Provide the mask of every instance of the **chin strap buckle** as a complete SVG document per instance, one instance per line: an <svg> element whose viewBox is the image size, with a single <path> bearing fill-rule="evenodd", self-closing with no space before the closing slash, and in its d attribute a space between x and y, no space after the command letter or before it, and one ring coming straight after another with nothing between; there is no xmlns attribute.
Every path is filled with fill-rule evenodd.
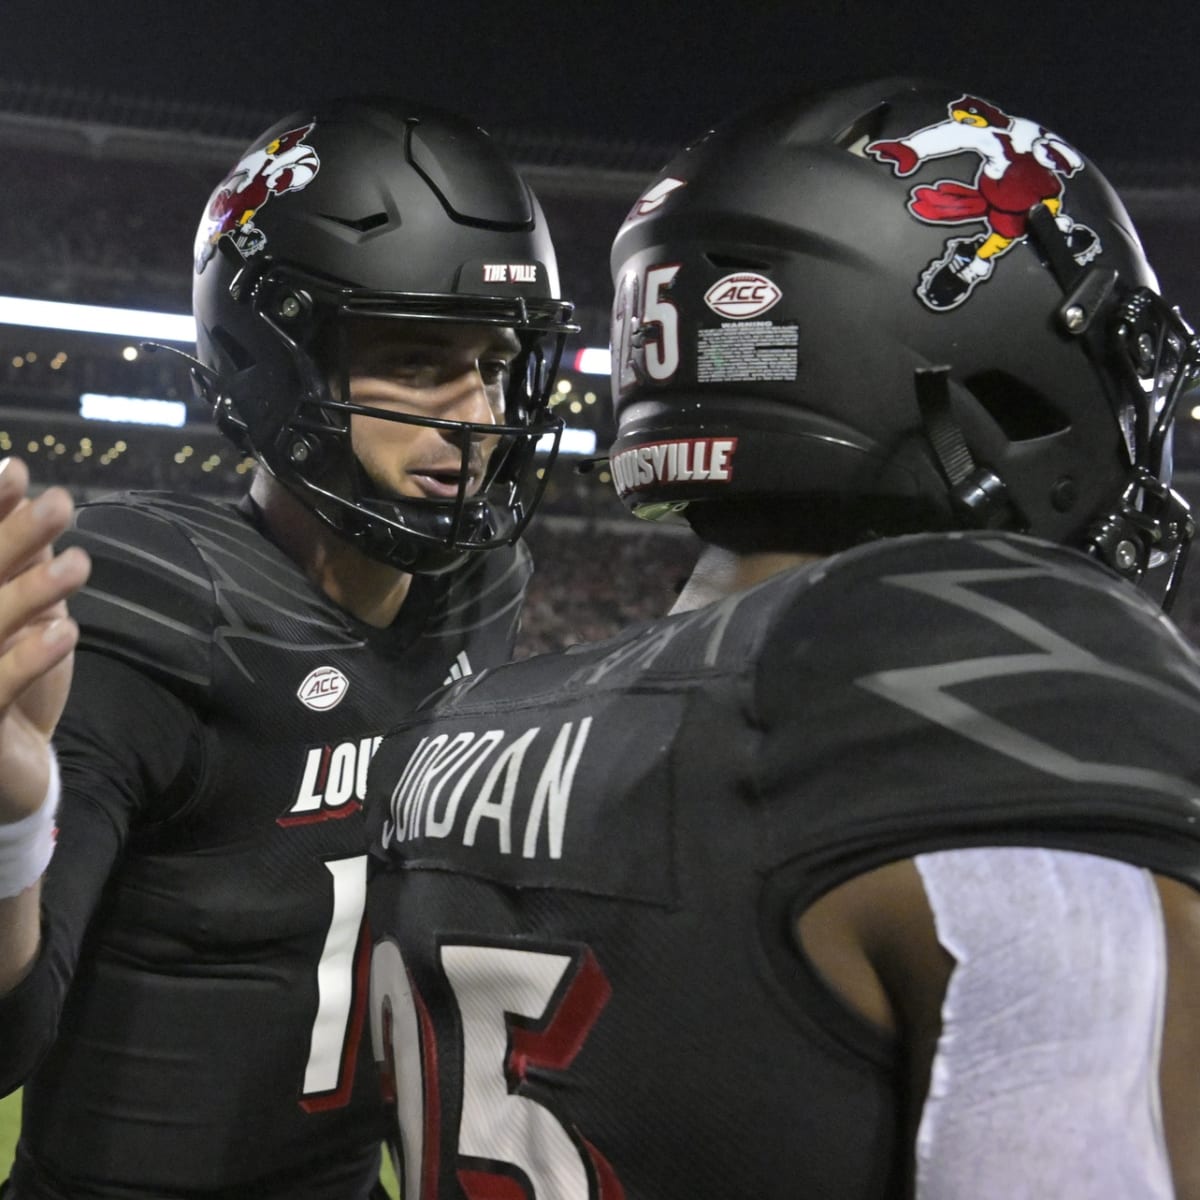
<svg viewBox="0 0 1200 1200"><path fill-rule="evenodd" d="M926 434L947 483L952 504L956 512L970 528L990 529L1013 528L1018 525L1017 516L1002 480L987 468L976 463L951 410L949 390L949 366L941 365L916 369L914 376L916 395Z"/></svg>

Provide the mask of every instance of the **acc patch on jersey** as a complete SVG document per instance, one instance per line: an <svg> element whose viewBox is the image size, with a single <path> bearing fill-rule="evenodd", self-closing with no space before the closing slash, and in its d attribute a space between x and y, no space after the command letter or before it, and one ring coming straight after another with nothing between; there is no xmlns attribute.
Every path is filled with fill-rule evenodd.
<svg viewBox="0 0 1200 1200"><path fill-rule="evenodd" d="M325 666L312 670L301 684L296 693L302 704L314 711L325 711L336 707L348 692L349 682L346 676L335 667Z"/></svg>

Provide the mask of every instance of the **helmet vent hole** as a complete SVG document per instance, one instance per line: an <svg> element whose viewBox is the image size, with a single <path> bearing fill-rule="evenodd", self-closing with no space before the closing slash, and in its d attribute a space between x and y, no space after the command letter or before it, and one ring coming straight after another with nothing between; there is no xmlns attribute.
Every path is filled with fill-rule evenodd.
<svg viewBox="0 0 1200 1200"><path fill-rule="evenodd" d="M388 223L390 219L387 212L381 211L359 218L351 218L328 214L321 214L325 219L360 233L367 233Z"/></svg>
<svg viewBox="0 0 1200 1200"><path fill-rule="evenodd" d="M891 106L885 101L867 112L860 115L834 138L834 144L839 148L857 156L866 158L865 149L867 144L880 138L884 130L884 126Z"/></svg>
<svg viewBox="0 0 1200 1200"><path fill-rule="evenodd" d="M996 370L972 375L965 380L965 386L986 410L1010 442L1023 442L1059 433L1070 427L1070 421L1047 397L1007 372Z"/></svg>
<svg viewBox="0 0 1200 1200"><path fill-rule="evenodd" d="M728 271L765 271L770 269L771 264L764 260L750 258L746 256L715 253L706 253L705 257L711 265L719 270Z"/></svg>
<svg viewBox="0 0 1200 1200"><path fill-rule="evenodd" d="M254 363L253 357L241 343L225 328L217 325L212 331L212 338L233 365L235 371L242 371L251 367Z"/></svg>

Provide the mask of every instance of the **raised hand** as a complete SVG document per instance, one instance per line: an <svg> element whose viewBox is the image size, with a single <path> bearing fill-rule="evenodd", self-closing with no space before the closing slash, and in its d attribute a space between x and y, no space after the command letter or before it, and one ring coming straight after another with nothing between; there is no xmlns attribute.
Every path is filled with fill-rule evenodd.
<svg viewBox="0 0 1200 1200"><path fill-rule="evenodd" d="M69 525L74 511L70 495L62 488L50 488L32 501L28 496L29 476L23 461L11 457L0 464L0 823L15 822L37 810L45 796L49 778L48 744L67 698L78 628L67 614L66 598L85 583L91 566L86 552L74 547L56 555L51 544Z"/></svg>

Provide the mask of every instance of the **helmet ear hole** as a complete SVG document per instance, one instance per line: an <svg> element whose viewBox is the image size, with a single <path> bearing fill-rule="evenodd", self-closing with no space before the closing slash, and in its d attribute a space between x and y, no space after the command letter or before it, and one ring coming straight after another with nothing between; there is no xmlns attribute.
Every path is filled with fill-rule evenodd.
<svg viewBox="0 0 1200 1200"><path fill-rule="evenodd" d="M1015 443L1027 441L1060 433L1070 428L1071 420L1042 393L1007 371L996 369L975 374L965 379L965 387L979 402L1009 441Z"/></svg>
<svg viewBox="0 0 1200 1200"><path fill-rule="evenodd" d="M253 357L240 341L236 338L223 326L218 326L212 330L212 339L233 366L234 371L243 371L254 365Z"/></svg>

